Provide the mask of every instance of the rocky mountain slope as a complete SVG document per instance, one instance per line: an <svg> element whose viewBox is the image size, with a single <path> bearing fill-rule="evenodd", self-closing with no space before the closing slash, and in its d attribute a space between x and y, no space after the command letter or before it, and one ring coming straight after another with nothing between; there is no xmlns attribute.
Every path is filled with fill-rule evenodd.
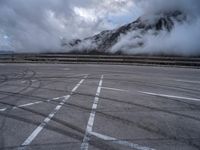
<svg viewBox="0 0 200 150"><path fill-rule="evenodd" d="M179 11L172 11L174 12L155 13L157 14L149 15L145 15L139 18L135 21L131 23L125 25L113 30L109 30L103 31L100 33L96 35L86 38L82 40L78 39L76 39L70 42L62 42L62 46L66 47L66 49L73 51L78 51L76 50L83 51L89 53L93 51L97 52L106 53L117 53L121 51L122 48L123 50L123 44L118 44L123 38L127 38L128 36L128 46L131 48L144 46L145 44L144 36L148 34L152 36L156 36L161 32L170 32L173 28L176 23L181 23L185 21L186 21L186 15L182 13ZM125 44L124 46L127 46L127 43L123 43Z"/></svg>

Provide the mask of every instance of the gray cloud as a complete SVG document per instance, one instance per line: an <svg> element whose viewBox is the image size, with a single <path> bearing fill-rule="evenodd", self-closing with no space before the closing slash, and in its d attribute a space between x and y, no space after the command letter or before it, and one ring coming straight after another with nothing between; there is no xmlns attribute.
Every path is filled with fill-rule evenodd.
<svg viewBox="0 0 200 150"><path fill-rule="evenodd" d="M71 40L72 39L77 38L81 39L95 34L103 30L111 29L132 21L141 15L146 17L150 16L156 12L179 10L183 12L187 15L187 20L182 24L176 23L174 29L169 33L164 31L155 36L150 33L145 35L142 39L138 39L132 42L129 42L136 33L132 32L126 35L122 35L119 41L111 50L113 51L122 50L128 53L156 53L160 52L164 53L173 54L179 53L185 55L196 54L200 54L200 45L198 40L200 37L200 32L199 28L200 24L200 0L0 0L0 50L5 50L26 51L26 52L48 50L56 51L61 49L61 39ZM145 43L143 47L139 48L132 46L138 40L143 40Z"/></svg>
<svg viewBox="0 0 200 150"><path fill-rule="evenodd" d="M60 39L65 38L68 40L75 38L83 38L96 33L103 30L113 28L117 25L109 21L108 17L119 16L124 14L122 13L127 13L127 9L129 9L133 3L132 0L99 0L97 1L91 0L37 0L0 0L0 49L9 49L21 51L25 51L56 50L60 50Z"/></svg>
<svg viewBox="0 0 200 150"><path fill-rule="evenodd" d="M187 56L194 55L192 56L200 55L200 44L199 40L200 36L200 29L199 31L200 23L200 0L137 0L137 5L142 11L142 18L146 19L150 22L152 22L152 18L154 18L156 13L175 11L177 10L182 12L186 15L187 19L181 23L175 22L174 27L171 32L164 31L158 32L155 37L155 31L150 31L144 35L140 35L136 30L127 34L121 36L119 40L111 49L112 52L121 51L130 54L153 54L182 55ZM139 42L144 44L142 47L134 46ZM132 38L139 34L142 38L134 39Z"/></svg>

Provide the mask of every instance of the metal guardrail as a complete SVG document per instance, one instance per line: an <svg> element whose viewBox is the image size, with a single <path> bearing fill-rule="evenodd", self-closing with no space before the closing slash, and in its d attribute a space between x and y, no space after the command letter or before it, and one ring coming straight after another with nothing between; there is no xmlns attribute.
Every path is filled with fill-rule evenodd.
<svg viewBox="0 0 200 150"><path fill-rule="evenodd" d="M200 67L200 59L198 56L197 58L193 57L176 57L146 56L135 56L115 55L81 55L61 54L3 54L1 55L0 56L0 62L19 62L23 63L24 62L45 63L96 63L123 64L148 64L169 65L190 66L195 66Z"/></svg>

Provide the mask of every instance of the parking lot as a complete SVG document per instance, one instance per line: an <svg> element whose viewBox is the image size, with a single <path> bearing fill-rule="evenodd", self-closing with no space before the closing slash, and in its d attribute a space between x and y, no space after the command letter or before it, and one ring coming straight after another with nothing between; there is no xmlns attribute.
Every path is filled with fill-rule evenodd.
<svg viewBox="0 0 200 150"><path fill-rule="evenodd" d="M0 149L35 150L42 150L46 149L51 150L64 149L75 150L79 149L84 150L127 150L131 149L140 150L196 150L200 149L200 69L185 68L150 66L87 64L0 64Z"/></svg>

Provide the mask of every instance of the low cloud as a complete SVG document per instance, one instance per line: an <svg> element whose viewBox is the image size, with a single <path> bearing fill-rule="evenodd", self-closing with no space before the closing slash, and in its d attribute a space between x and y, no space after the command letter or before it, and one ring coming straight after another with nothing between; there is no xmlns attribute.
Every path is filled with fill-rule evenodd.
<svg viewBox="0 0 200 150"><path fill-rule="evenodd" d="M155 54L174 55L195 56L200 55L200 44L199 40L200 36L200 29L199 31L200 23L200 1L196 0L167 0L169 1L163 0L138 0L137 3L138 7L140 7L142 11L142 17L146 19L151 23L154 19L156 13L168 12L179 11L183 13L186 17L186 20L183 22L178 22L174 19L174 26L170 32L164 30L157 32L154 30L149 30L146 34L142 34L138 31L134 31L127 34L122 34L117 43L109 50L113 53L118 52L116 51L121 51L128 54L150 54L154 55Z"/></svg>
<svg viewBox="0 0 200 150"><path fill-rule="evenodd" d="M51 50L55 51L61 49L60 45L61 45L60 41L64 38L70 40L76 38L84 38L92 35L106 29L111 29L117 26L123 22L114 23L108 18L116 17L121 16L126 14L133 4L133 0L98 0L100 1L86 0L83 1L75 0L12 0L0 0L0 49L2 50L6 49L18 51L25 51L27 52L32 51Z"/></svg>

